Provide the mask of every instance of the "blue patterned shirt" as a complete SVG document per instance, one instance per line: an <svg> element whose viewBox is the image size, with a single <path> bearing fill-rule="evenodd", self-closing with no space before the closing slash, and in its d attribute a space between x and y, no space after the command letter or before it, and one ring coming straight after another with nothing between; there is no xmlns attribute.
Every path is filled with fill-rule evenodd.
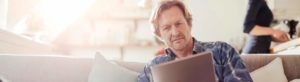
<svg viewBox="0 0 300 82"><path fill-rule="evenodd" d="M253 82L247 69L243 61L233 47L232 47L226 43L222 42L201 42L194 39L193 38L194 43L193 54L202 53L200 52L208 51L212 53L214 55L213 56L215 71L217 78L218 82ZM169 49L165 49L166 53L165 55L159 56L155 58L148 64L144 67L144 71L138 76L138 82L153 82L151 70L150 68L155 65L163 63L170 61L175 60L176 56L171 50L171 49L167 48Z"/></svg>

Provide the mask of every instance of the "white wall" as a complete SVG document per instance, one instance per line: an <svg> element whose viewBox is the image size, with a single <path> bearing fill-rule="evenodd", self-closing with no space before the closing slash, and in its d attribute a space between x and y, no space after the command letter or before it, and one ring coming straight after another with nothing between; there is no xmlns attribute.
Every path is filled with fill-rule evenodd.
<svg viewBox="0 0 300 82"><path fill-rule="evenodd" d="M242 33L244 17L246 12L247 4L246 0L190 0L188 3L192 13L193 17L193 34L198 40L205 41L227 41L232 37L236 36L240 36Z"/></svg>
<svg viewBox="0 0 300 82"><path fill-rule="evenodd" d="M27 15L32 12L33 8L37 6L36 5L42 0L7 0L8 5L7 3L8 8L7 13L7 25L5 25L9 28L7 29L13 29L13 28L15 25L17 23Z"/></svg>
<svg viewBox="0 0 300 82"><path fill-rule="evenodd" d="M274 4L275 9L273 13L274 13L276 18L279 19L295 19L300 20L300 0L274 0L275 6Z"/></svg>
<svg viewBox="0 0 300 82"><path fill-rule="evenodd" d="M6 18L7 14L7 0L0 0L0 28L5 28L6 26L6 20L7 16Z"/></svg>

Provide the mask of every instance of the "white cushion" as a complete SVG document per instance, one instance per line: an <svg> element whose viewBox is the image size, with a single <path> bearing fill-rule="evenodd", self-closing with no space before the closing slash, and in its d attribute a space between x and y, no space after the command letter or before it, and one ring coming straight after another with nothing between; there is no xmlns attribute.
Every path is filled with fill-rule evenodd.
<svg viewBox="0 0 300 82"><path fill-rule="evenodd" d="M138 73L136 72L131 71L125 68L112 63L111 63L105 59L102 55L98 54L96 54L94 64L94 66L93 66L89 76L89 81L87 82L135 82L137 81Z"/></svg>
<svg viewBox="0 0 300 82"><path fill-rule="evenodd" d="M0 82L12 82L8 80L2 76L0 76Z"/></svg>
<svg viewBox="0 0 300 82"><path fill-rule="evenodd" d="M295 79L291 81L289 82L300 82L300 79Z"/></svg>
<svg viewBox="0 0 300 82"><path fill-rule="evenodd" d="M53 54L54 55L42 54L0 54L0 76L4 76L3 77L11 82L86 82L88 81L89 73L92 67L93 62L93 58L88 58L65 56Z"/></svg>
<svg viewBox="0 0 300 82"><path fill-rule="evenodd" d="M273 61L266 65L250 73L251 76L253 80L253 82L288 82L288 81L284 73L284 71L281 58L277 58L273 60Z"/></svg>

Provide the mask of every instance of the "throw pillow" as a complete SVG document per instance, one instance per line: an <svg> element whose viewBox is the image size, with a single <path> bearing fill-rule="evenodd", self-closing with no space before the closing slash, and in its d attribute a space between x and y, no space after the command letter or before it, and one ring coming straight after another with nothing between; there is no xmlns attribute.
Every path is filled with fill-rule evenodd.
<svg viewBox="0 0 300 82"><path fill-rule="evenodd" d="M104 58L101 54L96 54L94 64L91 70L89 77L88 82L135 82L137 81L138 73L136 72L131 71L127 69L112 63L111 63Z"/></svg>
<svg viewBox="0 0 300 82"><path fill-rule="evenodd" d="M5 78L1 76L0 77L0 82L11 82Z"/></svg>
<svg viewBox="0 0 300 82"><path fill-rule="evenodd" d="M285 75L283 67L281 57L280 59L279 57L275 59L268 64L250 73L251 76L253 80L253 82L288 82L288 81Z"/></svg>
<svg viewBox="0 0 300 82"><path fill-rule="evenodd" d="M295 79L291 81L289 82L300 82L300 79Z"/></svg>

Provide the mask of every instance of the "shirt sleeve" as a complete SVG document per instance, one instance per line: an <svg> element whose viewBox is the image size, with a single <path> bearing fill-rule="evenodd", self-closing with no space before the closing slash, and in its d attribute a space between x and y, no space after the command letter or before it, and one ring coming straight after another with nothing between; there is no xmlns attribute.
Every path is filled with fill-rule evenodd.
<svg viewBox="0 0 300 82"><path fill-rule="evenodd" d="M263 0L249 0L248 4L248 8L245 20L244 21L244 27L243 32L246 33L250 33L252 29L253 29L256 24L255 21L258 19L256 18L259 10L263 2Z"/></svg>
<svg viewBox="0 0 300 82"><path fill-rule="evenodd" d="M144 68L144 69L140 74L138 77L138 81L136 82L151 82L151 78L152 80L151 76L152 76L150 67L151 65L151 63L147 64Z"/></svg>
<svg viewBox="0 0 300 82"><path fill-rule="evenodd" d="M247 69L243 61L240 57L238 53L235 50L235 49L226 43L223 42L219 42L217 46L220 48L212 53L216 55L214 56L218 56L214 58L217 58L216 62L217 66L220 66L220 68L215 68L220 71L217 72L218 75L219 73L219 79L218 77L219 82L253 82Z"/></svg>
<svg viewBox="0 0 300 82"><path fill-rule="evenodd" d="M153 82L152 72L151 71L151 67L153 67L153 66L161 63L168 62L170 59L170 57L166 55L162 55L157 57L156 57L149 63L145 66L143 71L142 71L138 77L138 82Z"/></svg>

